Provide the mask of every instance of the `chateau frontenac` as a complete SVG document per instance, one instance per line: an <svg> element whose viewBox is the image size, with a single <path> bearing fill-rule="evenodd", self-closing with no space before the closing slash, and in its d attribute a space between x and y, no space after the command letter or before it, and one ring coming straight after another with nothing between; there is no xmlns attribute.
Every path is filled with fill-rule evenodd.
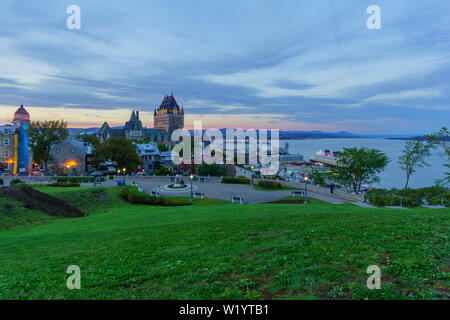
<svg viewBox="0 0 450 320"><path fill-rule="evenodd" d="M133 111L128 122L126 122L123 128L111 128L106 121L96 134L100 141L104 141L111 137L123 137L127 139L169 143L173 131L184 127L184 109L181 110L173 95L169 96L165 96L159 108L154 111L154 129L144 127L140 118L139 111Z"/></svg>

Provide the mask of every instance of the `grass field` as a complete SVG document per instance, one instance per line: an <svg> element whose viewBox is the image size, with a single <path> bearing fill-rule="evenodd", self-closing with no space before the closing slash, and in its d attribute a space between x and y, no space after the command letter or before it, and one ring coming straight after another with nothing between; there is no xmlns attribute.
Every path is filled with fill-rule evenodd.
<svg viewBox="0 0 450 320"><path fill-rule="evenodd" d="M127 204L118 197L119 189L41 188L40 190L70 201L72 205L94 214L81 218L71 219L61 218L48 220L36 218L40 224L27 224L0 231L0 299L446 299L449 292L449 210L414 209L402 210L378 209L365 209L350 205L331 205L318 202L308 205L265 204L255 205L236 205L209 199L195 201L193 206L179 207L156 207ZM366 268L371 265L378 265L382 271L382 289L370 291L366 287ZM81 290L68 290L66 286L66 268L72 264L81 267ZM17 208L22 220L27 208ZM5 203L8 199L0 199L0 207ZM5 220L4 215L0 215L0 222Z"/></svg>

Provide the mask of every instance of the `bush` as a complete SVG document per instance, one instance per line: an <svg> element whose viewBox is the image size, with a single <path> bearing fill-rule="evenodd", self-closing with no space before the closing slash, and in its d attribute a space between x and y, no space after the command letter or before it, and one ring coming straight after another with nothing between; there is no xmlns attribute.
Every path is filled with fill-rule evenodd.
<svg viewBox="0 0 450 320"><path fill-rule="evenodd" d="M222 183L237 184L250 184L250 179L246 178L239 178L227 177L223 177L222 179Z"/></svg>
<svg viewBox="0 0 450 320"><path fill-rule="evenodd" d="M281 189L281 183L279 182L263 180L258 182L258 186L264 189Z"/></svg>
<svg viewBox="0 0 450 320"><path fill-rule="evenodd" d="M11 186L20 184L22 183L21 180L16 178L16 179L11 180L10 184Z"/></svg>
<svg viewBox="0 0 450 320"><path fill-rule="evenodd" d="M154 171L153 175L156 176L166 176L168 175L173 176L174 174L173 170L167 167L162 167Z"/></svg>
<svg viewBox="0 0 450 320"><path fill-rule="evenodd" d="M1 187L4 183L3 179L0 178L0 185Z"/></svg>
<svg viewBox="0 0 450 320"><path fill-rule="evenodd" d="M112 180L114 179L114 175L109 175L109 179Z"/></svg>

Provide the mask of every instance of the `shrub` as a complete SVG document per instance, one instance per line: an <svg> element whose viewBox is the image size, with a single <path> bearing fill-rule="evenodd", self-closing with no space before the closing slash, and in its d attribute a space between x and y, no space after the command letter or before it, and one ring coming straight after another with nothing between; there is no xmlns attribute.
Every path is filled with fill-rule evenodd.
<svg viewBox="0 0 450 320"><path fill-rule="evenodd" d="M281 183L279 182L263 180L258 182L258 186L264 189L281 189Z"/></svg>
<svg viewBox="0 0 450 320"><path fill-rule="evenodd" d="M114 179L114 175L109 175L109 179L112 180Z"/></svg>
<svg viewBox="0 0 450 320"><path fill-rule="evenodd" d="M3 179L0 178L0 185L1 187L4 183Z"/></svg>
<svg viewBox="0 0 450 320"><path fill-rule="evenodd" d="M250 184L250 179L246 178L239 178L227 177L223 177L222 179L222 183L237 184Z"/></svg>
<svg viewBox="0 0 450 320"><path fill-rule="evenodd" d="M21 180L16 178L16 179L11 180L10 184L11 186L23 183L21 181Z"/></svg>
<svg viewBox="0 0 450 320"><path fill-rule="evenodd" d="M164 176L169 175L173 176L174 174L173 170L167 167L162 167L154 171L153 175L158 176Z"/></svg>

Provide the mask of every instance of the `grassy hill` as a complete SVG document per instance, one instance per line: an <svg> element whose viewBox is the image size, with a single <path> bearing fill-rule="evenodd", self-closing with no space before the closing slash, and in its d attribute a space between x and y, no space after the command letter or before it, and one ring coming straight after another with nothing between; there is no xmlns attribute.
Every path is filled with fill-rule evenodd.
<svg viewBox="0 0 450 320"><path fill-rule="evenodd" d="M0 231L0 299L304 299L409 299L446 298L450 287L448 244L449 210L413 209L405 210L365 209L349 205L329 205L318 202L310 205L262 204L258 205L237 205L209 200L197 200L193 206L181 207L156 207L128 204L118 198L119 188L100 189L102 196L85 201L87 189L70 189L48 188L41 190L68 201L74 206L96 214L74 219L59 218L36 225L24 225ZM379 265L382 271L382 290L369 291L365 286L367 277L366 270L369 265ZM66 286L66 268L72 264L81 267L81 290L68 290Z"/></svg>

